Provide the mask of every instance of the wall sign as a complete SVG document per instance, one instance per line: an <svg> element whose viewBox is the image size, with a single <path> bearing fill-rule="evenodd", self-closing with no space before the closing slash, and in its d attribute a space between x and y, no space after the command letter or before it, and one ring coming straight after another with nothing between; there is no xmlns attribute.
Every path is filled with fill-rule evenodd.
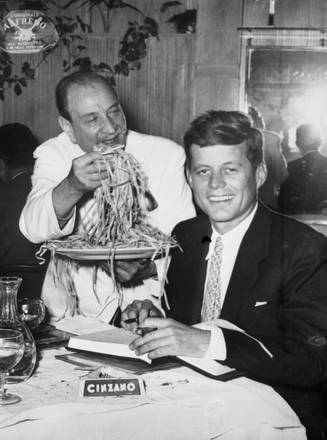
<svg viewBox="0 0 327 440"><path fill-rule="evenodd" d="M5 51L8 53L36 53L52 47L56 45L59 39L58 33L53 22L47 15L40 11L34 10L13 10L6 15L0 23L0 49Z"/></svg>

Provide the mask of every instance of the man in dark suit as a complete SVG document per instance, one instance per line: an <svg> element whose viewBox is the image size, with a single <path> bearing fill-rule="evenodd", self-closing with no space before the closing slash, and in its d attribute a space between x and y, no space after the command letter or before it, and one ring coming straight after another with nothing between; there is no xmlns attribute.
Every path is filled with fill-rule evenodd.
<svg viewBox="0 0 327 440"><path fill-rule="evenodd" d="M302 155L302 157L288 163L288 177L284 182L281 187L279 195L279 210L286 214L306 214L304 213L317 214L322 213L323 209L327 207L327 158L318 152L321 144L321 138L319 133L315 127L309 124L301 124L296 131L296 143Z"/></svg>
<svg viewBox="0 0 327 440"><path fill-rule="evenodd" d="M19 296L36 296L41 291L44 275L44 270L38 263L35 254L39 247L29 242L21 233L18 226L18 221L23 207L31 187L31 176L34 162L33 153L39 142L28 127L19 123L10 123L0 127L0 275L19 275L23 276L23 282L19 290Z"/></svg>
<svg viewBox="0 0 327 440"><path fill-rule="evenodd" d="M272 131L266 130L264 121L257 108L253 106L249 106L248 113L253 122L253 126L261 130L263 137L263 154L267 169L267 176L265 182L259 189L259 200L269 207L275 209L278 207L278 197L281 184L287 176L287 163L281 149L281 140L278 134Z"/></svg>
<svg viewBox="0 0 327 440"><path fill-rule="evenodd" d="M274 212L257 202L258 190L265 180L266 172L262 150L262 136L259 130L253 128L247 116L239 112L210 111L196 118L192 123L184 138L187 161L187 174L196 202L204 214L178 224L173 232L182 248L173 250L167 278L166 292L170 309L166 311L168 318L151 317L160 314L149 302L135 302L122 313L123 326L133 329L133 324L125 325L124 320L138 316L141 326L154 326L158 329L135 340L132 345L138 355L147 353L151 359L171 355L207 357L248 373L249 377L273 386L291 405L307 428L311 439L319 438L321 425L325 413L323 387L327 374L327 239L309 227ZM228 328L227 321L239 328ZM213 285L216 295L212 298ZM199 323L201 328L192 326Z"/></svg>

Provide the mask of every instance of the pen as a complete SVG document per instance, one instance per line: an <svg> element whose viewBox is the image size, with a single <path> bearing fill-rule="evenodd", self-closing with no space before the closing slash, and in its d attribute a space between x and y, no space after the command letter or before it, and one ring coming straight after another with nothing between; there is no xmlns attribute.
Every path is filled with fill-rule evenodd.
<svg viewBox="0 0 327 440"><path fill-rule="evenodd" d="M152 331L158 330L157 329L157 327L137 327L136 330L136 334L141 335L139 336L144 336ZM136 318L130 318L123 321L127 324L136 323L138 324L138 319Z"/></svg>
<svg viewBox="0 0 327 440"><path fill-rule="evenodd" d="M136 318L132 318L124 320L125 323L128 324L134 323L138 323L138 319Z"/></svg>
<svg viewBox="0 0 327 440"><path fill-rule="evenodd" d="M136 335L137 334L143 337L144 336L148 333L158 330L158 328L156 327L137 327L136 331Z"/></svg>

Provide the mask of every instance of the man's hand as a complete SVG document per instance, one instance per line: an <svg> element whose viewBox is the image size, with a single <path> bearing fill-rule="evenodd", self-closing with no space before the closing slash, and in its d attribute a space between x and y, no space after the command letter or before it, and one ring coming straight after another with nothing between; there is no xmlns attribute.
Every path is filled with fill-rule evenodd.
<svg viewBox="0 0 327 440"><path fill-rule="evenodd" d="M52 199L55 212L59 221L66 218L72 211L76 204L86 192L95 190L101 183L101 179L105 179L107 176L107 166L101 154L97 152L90 152L79 157L73 160L70 171L67 177L55 187L52 193Z"/></svg>
<svg viewBox="0 0 327 440"><path fill-rule="evenodd" d="M105 180L108 176L107 169L108 165L106 163L104 157L100 153L96 152L91 152L77 158L72 161L72 165L69 173L67 179L70 185L77 191L83 193L94 190L101 184L101 180Z"/></svg>
<svg viewBox="0 0 327 440"><path fill-rule="evenodd" d="M130 348L138 355L147 354L150 359L153 359L168 356L180 356L203 357L206 353L210 343L211 331L197 329L180 323L172 319L160 318L148 318L143 321L142 326L151 327L155 327L158 329L147 334L143 337L139 337L130 344Z"/></svg>
<svg viewBox="0 0 327 440"><path fill-rule="evenodd" d="M150 278L157 275L156 267L154 262L149 259L138 259L134 260L114 260L114 274L115 278L119 283L124 284L136 284L141 282L146 279Z"/></svg>
<svg viewBox="0 0 327 440"><path fill-rule="evenodd" d="M136 299L133 303L129 304L122 313L121 318L121 326L126 329L134 332L138 326L144 327L144 322L146 318L151 317L162 317L162 314L160 310L156 308L150 300L145 300L141 301ZM135 319L135 322L129 323L124 322L130 319Z"/></svg>

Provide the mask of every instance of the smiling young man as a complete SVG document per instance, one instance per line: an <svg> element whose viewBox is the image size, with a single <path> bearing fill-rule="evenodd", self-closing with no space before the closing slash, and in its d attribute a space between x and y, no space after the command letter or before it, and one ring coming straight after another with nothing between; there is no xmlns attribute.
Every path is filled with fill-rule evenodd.
<svg viewBox="0 0 327 440"><path fill-rule="evenodd" d="M31 242L39 243L52 239L59 239L73 233L89 231L100 219L95 207L94 190L101 185L101 179L106 176L104 164L96 148L105 149L120 144L137 159L148 179L149 190L157 203L148 214L148 221L168 234L176 223L194 215L191 193L184 175L185 154L182 148L170 140L160 137L141 134L127 129L125 117L116 93L102 77L93 72L76 72L60 80L56 88L56 102L59 114L59 123L63 131L60 135L47 141L37 148L35 153L36 161L32 178L33 185L20 219L20 229ZM53 321L73 315L76 311L74 305L75 299L78 306L78 312L84 316L110 322L114 317L119 305L125 305L135 298L146 298L160 295L160 280L154 278L155 270L154 263L148 259L115 262L115 276L118 281L129 283L122 290L122 297L115 289L111 278L99 262L81 264L78 270L71 274L70 284L74 285L78 298L71 297L63 287L54 282L53 273L53 265L50 264L43 287L42 295ZM94 275L94 267L97 267L96 282Z"/></svg>
<svg viewBox="0 0 327 440"><path fill-rule="evenodd" d="M173 355L206 357L220 361L231 367L247 372L250 377L273 386L291 405L314 438L319 431L321 422L325 415L323 384L327 376L327 239L305 225L273 212L257 201L258 190L265 180L266 168L263 161L261 132L252 127L247 116L239 112L209 111L194 120L184 138L187 161L187 175L197 204L203 213L176 226L173 232L182 248L173 251L167 278L166 291L168 301L167 318L163 318L150 303L133 302L122 314L123 320L138 316L142 325L158 329L134 340L131 347L139 354L147 353L150 358Z"/></svg>

